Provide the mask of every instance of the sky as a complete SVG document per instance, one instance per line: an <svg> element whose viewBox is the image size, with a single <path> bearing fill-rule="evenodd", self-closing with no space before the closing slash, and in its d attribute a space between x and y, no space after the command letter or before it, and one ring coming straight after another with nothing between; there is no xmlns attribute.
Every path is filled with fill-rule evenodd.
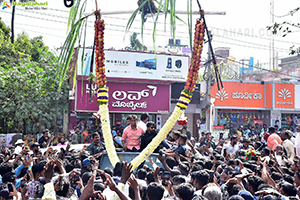
<svg viewBox="0 0 300 200"><path fill-rule="evenodd" d="M200 4L205 11L225 11L227 15L207 15L205 16L208 29L212 31L213 37L212 45L214 49L221 47L230 47L230 55L234 56L236 60L247 59L254 56L254 63L268 63L270 56L270 45L272 34L265 28L271 24L271 16L274 15L274 22L299 22L300 11L292 16L286 15L289 11L299 6L299 0L274 0L274 13L270 13L270 0L254 0L250 1L242 0L200 0ZM69 8L64 7L63 0L40 0L39 2L43 2L48 1L48 10L27 10L17 6L15 20L15 33L20 33L24 30L31 37L43 35L45 44L54 49L62 46L67 36L67 24L69 12ZM130 14L116 14L114 15L103 15L106 25L104 40L106 49L113 47L119 49L129 46L129 38L132 32L140 32L141 28L140 16L137 17L130 30L126 35L125 30ZM281 32L279 35L274 36L274 48L280 58L289 56L289 47L294 44L300 47L300 28L298 31L283 37ZM116 11L120 12L127 11L134 11L137 7L137 0L98 0L98 5L102 12ZM161 15L158 27L156 46L166 46L170 37L169 19L167 19L166 28L166 32L164 29L164 15ZM153 49L152 31L153 29L153 21L150 16L145 24L145 28L143 42L149 49ZM177 24L176 39L181 39L181 44L188 44L188 26L178 21ZM93 22L95 18L89 16L87 33L86 46L92 46L94 34ZM0 11L0 16L5 23L10 27L11 13L11 7ZM181 0L176 2L176 10L186 11L187 6L187 1ZM86 13L88 14L95 10L95 0L88 0ZM198 11L196 0L193 0L193 10ZM203 57L206 57L208 46L204 45ZM178 15L186 22L186 15ZM198 16L194 14L193 19L194 23Z"/></svg>

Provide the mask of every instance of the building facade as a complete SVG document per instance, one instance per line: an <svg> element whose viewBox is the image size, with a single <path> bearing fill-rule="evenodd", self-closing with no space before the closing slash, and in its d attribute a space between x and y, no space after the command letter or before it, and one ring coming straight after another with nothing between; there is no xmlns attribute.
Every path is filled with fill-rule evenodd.
<svg viewBox="0 0 300 200"><path fill-rule="evenodd" d="M135 113L139 118L141 114L145 112L149 114L149 120L155 122L159 130L171 114L176 105L177 100L184 86L186 79L190 61L188 56L165 55L136 52L105 50L106 59L105 64L107 80L107 85L109 89L109 108L110 122L111 126L118 125L127 126L126 118ZM95 119L92 115L100 109L97 105L97 88L96 84L90 84L89 78L91 61L92 49L85 49L82 57L83 49L80 47L76 66L77 70L75 89L71 94L70 102L69 127L79 124L83 120L88 125L94 124L97 125L102 122ZM196 89L193 99L185 113L189 120L188 127L192 133L197 136L197 127L193 127L197 122L200 111L199 108L199 93ZM178 129L182 127L177 125L173 129ZM95 71L93 66L93 73Z"/></svg>
<svg viewBox="0 0 300 200"><path fill-rule="evenodd" d="M300 84L295 83L248 81L223 81L224 87L220 92L216 87L212 87L211 92L212 98L215 98L214 107L214 125L217 126L227 125L232 123L236 127L247 125L263 124L272 125L276 124L280 127L286 127L294 130L300 123Z"/></svg>

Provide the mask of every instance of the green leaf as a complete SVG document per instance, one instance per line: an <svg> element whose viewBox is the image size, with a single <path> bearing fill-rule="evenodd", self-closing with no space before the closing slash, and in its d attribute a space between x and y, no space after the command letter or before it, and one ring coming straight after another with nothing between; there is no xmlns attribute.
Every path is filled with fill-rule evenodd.
<svg viewBox="0 0 300 200"><path fill-rule="evenodd" d="M139 10L142 9L147 2L148 1L144 1L133 13L127 23L127 25L125 31L127 33L131 27L132 24Z"/></svg>

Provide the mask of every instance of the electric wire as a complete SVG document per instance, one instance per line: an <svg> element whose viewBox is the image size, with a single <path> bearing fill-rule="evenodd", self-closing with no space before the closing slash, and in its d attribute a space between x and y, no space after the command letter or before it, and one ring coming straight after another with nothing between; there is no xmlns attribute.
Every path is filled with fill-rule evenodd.
<svg viewBox="0 0 300 200"><path fill-rule="evenodd" d="M258 36L241 33L229 30L219 28L211 26L208 27L213 29L220 30L221 30L225 32L229 32L235 34L244 36L248 37L252 37L260 39L272 41L272 39L271 38L267 38ZM39 14L48 16L52 16L55 17L68 19L68 17L64 16L56 15L41 13L37 11L31 11L29 12L34 12L35 14ZM108 18L116 20L124 20L128 21L130 19L119 17L104 16L106 17L104 18ZM300 45L300 43L290 42L292 41L286 41L274 39L274 41L278 42L287 43L298 45ZM61 10L57 9L51 9L49 10L53 10L61 12L65 12L68 13L68 11ZM176 24L176 26L187 26L181 23L180 24ZM18 9L18 10L26 12L27 10L22 9ZM164 24L164 22L156 22L159 24ZM154 30L148 29L143 29L146 30L152 31ZM138 19L137 17L136 21L140 21L139 17ZM167 21L166 24L169 24ZM138 27L133 27L136 28ZM116 26L118 26L117 24ZM124 27L126 27L125 25ZM138 29L140 29L139 27Z"/></svg>
<svg viewBox="0 0 300 200"><path fill-rule="evenodd" d="M249 43L248 41L244 41L235 39L222 36L218 35L216 35L214 36L220 37L227 38L225 39L233 40L241 42L258 46L266 47L267 48L271 48L268 46L255 43ZM36 19L41 19L43 20L56 22L61 23L68 23L66 22L65 22L54 20L51 19L51 20L43 18L34 17ZM122 27L126 28L126 26L119 25L107 23L105 24L109 26ZM280 51L278 50L283 50L279 52L287 52L284 49L276 47L275 50ZM17 13L17 15L29 17L33 17L34 16L26 15ZM36 13L39 14L49 16L54 16L55 18L55 15L51 15L43 13ZM177 31L177 34L185 34L187 33L183 32ZM68 17L58 16L59 18L63 18L68 19ZM152 31L154 30L148 29L143 29L146 31ZM139 29L140 31L140 28L134 27L132 28L135 29ZM93 27L92 25L88 25L88 27ZM145 34L148 35L153 35L151 34ZM94 23L92 22L87 22L90 23ZM268 50L266 49L261 49L264 50ZM159 34L162 35L163 37L163 34ZM161 31L159 30L158 30L159 32ZM6 13L8 12L3 12ZM164 35L167 36L169 35ZM117 31L119 31L118 29ZM224 41L223 43L225 43ZM253 48L252 46L251 48Z"/></svg>
<svg viewBox="0 0 300 200"><path fill-rule="evenodd" d="M280 15L276 15L270 11L270 14L275 17L277 18L281 18L291 15L295 14L296 12L300 10L300 7L298 7L288 12L287 14L279 16Z"/></svg>
<svg viewBox="0 0 300 200"><path fill-rule="evenodd" d="M231 59L230 58L219 55L216 56L219 57L226 59L230 61L232 61L236 63L241 64L245 66L252 67L256 69L259 69L260 70L269 72L274 73L281 75L282 75L294 78L298 80L300 80L300 78L296 76L294 76L280 72L276 71L274 71L267 69L255 66L252 66L246 63L244 63ZM251 74L252 76L257 74Z"/></svg>
<svg viewBox="0 0 300 200"><path fill-rule="evenodd" d="M68 22L59 21L51 19L51 20L43 18L17 13L17 15L39 19L49 21L66 24ZM264 50L270 50L268 49L249 46L237 44L221 41L213 40L216 42L224 43L242 47L259 49ZM262 70L269 72L275 73L299 79L300 78L290 75L273 71L266 69L253 66L254 68ZM56 35L46 33L44 32L39 32L27 29L23 29L25 30L52 36L62 38L64 37ZM46 14L40 13L34 13L44 15L55 17L63 18L68 19L68 17L53 15ZM251 43L244 41L239 40L239 42L243 42L251 44L256 45L264 46L259 44ZM232 39L218 35L216 35L214 36L226 38L227 39ZM119 31L121 30L113 29L109 29L108 30L115 31ZM60 12L62 12L61 10L55 9L50 9L52 10L56 10ZM2 12L4 13L11 14L8 12L4 12L6 11ZM229 30L223 29L219 29L222 30L227 31ZM238 33L237 34L245 35L246 34ZM116 25L114 26L120 27L120 25ZM249 36L253 37L255 36L247 35L245 36ZM236 60L235 62L240 64L242 64L238 62ZM230 32L236 33L237 32L229 31ZM152 35L153 34L149 34L145 33L148 35ZM287 51L280 51L283 52L289 52ZM177 32L180 33L185 33L183 32ZM263 39L268 39L266 38L260 38ZM88 27L92 27L94 26L90 26ZM280 42L284 42L286 41L282 41ZM35 26L37 27L39 27L40 26ZM220 57L222 56L217 55ZM231 59L226 58L229 60ZM34 26L30 26L33 27L35 27ZM265 46L265 47L269 47L267 46ZM69 11L64 11L67 12ZM218 29L220 28L215 28Z"/></svg>

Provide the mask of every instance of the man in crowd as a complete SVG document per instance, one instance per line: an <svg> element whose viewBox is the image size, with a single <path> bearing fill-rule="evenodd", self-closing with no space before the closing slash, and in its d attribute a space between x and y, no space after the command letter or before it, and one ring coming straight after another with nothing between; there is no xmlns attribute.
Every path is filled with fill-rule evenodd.
<svg viewBox="0 0 300 200"><path fill-rule="evenodd" d="M39 143L41 148L45 148L48 147L52 139L54 138L53 135L49 138L48 133L49 135L49 131L50 130L46 129L44 130L43 131L43 136L39 139L38 143Z"/></svg>
<svg viewBox="0 0 300 200"><path fill-rule="evenodd" d="M183 125L181 129L177 130L182 134L185 134L189 140L190 140L192 136L190 131L187 127L187 124Z"/></svg>
<svg viewBox="0 0 300 200"><path fill-rule="evenodd" d="M185 153L187 149L188 148L186 143L187 141L187 136L183 134L181 134L179 138L178 144L180 145L176 148L176 149L172 151L173 150L166 151L164 152L166 156L176 157L176 154L181 154L179 155L185 156Z"/></svg>
<svg viewBox="0 0 300 200"><path fill-rule="evenodd" d="M141 116L141 118L138 124L136 125L139 127L143 129L144 133L146 132L147 128L146 124L149 119L149 115L147 113L143 113Z"/></svg>
<svg viewBox="0 0 300 200"><path fill-rule="evenodd" d="M233 135L230 139L230 143L227 144L223 146L222 153L222 155L226 156L224 154L225 150L226 152L229 156L236 155L236 153L238 149L237 142L238 138L237 135Z"/></svg>
<svg viewBox="0 0 300 200"><path fill-rule="evenodd" d="M249 146L250 140L246 138L243 138L242 143L243 144L239 146L239 150L247 150L252 147Z"/></svg>
<svg viewBox="0 0 300 200"><path fill-rule="evenodd" d="M85 140L89 133L89 128L87 125L85 129L82 133L83 139L83 143L85 143Z"/></svg>
<svg viewBox="0 0 300 200"><path fill-rule="evenodd" d="M144 130L138 126L137 125L137 117L136 115L132 115L131 117L130 126L126 127L123 132L122 139L121 139L123 147L123 150L129 152L139 152L140 148L140 138L144 132Z"/></svg>
<svg viewBox="0 0 300 200"><path fill-rule="evenodd" d="M282 144L282 145L285 149L287 154L287 158L291 161L293 161L293 160L295 156L295 151L293 143L288 139L289 137L289 133L291 132L287 130L287 131L282 132L280 136L281 136Z"/></svg>
<svg viewBox="0 0 300 200"><path fill-rule="evenodd" d="M273 149L271 150L275 150L276 146L281 144L282 141L279 135L275 133L275 127L271 126L269 128L269 137L268 134L266 138L265 136L265 140L267 141L267 145L270 150Z"/></svg>
<svg viewBox="0 0 300 200"><path fill-rule="evenodd" d="M86 150L91 154L89 155L96 155L96 154L100 156L102 155L102 153L105 149L104 143L100 142L100 137L98 133L96 132L92 134L92 136L93 142L88 146Z"/></svg>
<svg viewBox="0 0 300 200"><path fill-rule="evenodd" d="M141 140L140 151L144 150L147 146L153 139L157 134L156 130L155 129L156 127L154 122L150 121L147 124L147 129L145 133L141 136ZM159 149L159 147L153 152L158 153Z"/></svg>
<svg viewBox="0 0 300 200"><path fill-rule="evenodd" d="M232 123L230 124L229 133L229 137L234 136L232 135L237 135L237 132Z"/></svg>
<svg viewBox="0 0 300 200"><path fill-rule="evenodd" d="M300 158L300 126L299 124L296 130L297 131L296 135L295 142L296 155Z"/></svg>
<svg viewBox="0 0 300 200"><path fill-rule="evenodd" d="M16 143L15 142L16 148L15 149L15 153L18 154L22 151L22 149L24 142L22 139L18 139Z"/></svg>

